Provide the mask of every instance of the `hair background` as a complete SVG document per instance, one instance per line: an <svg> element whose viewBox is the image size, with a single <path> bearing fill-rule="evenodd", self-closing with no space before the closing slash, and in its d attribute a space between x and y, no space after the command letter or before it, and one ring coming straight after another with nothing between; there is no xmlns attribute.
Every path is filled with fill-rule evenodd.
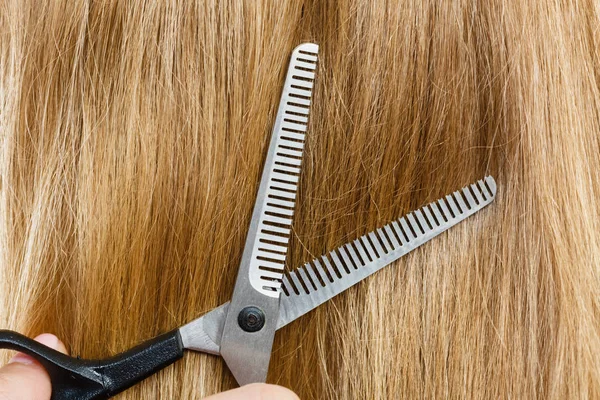
<svg viewBox="0 0 600 400"><path fill-rule="evenodd" d="M0 0L0 326L32 335L50 330L66 341L73 355L103 358L184 323L230 298L291 49L305 40L321 45L319 63L289 265L297 265L487 174L495 175L499 188L495 204L277 333L268 381L288 386L304 399L403 398L600 398L600 76L600 4L594 0L545 2L488 0L422 1L132 1ZM122 395L121 399L196 398L235 386L220 358L189 353L184 359Z"/></svg>

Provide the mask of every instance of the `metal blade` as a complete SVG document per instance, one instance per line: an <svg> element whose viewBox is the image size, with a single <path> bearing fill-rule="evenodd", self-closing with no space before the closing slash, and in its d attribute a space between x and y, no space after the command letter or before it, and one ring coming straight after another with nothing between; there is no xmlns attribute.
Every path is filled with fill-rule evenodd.
<svg viewBox="0 0 600 400"><path fill-rule="evenodd" d="M496 182L489 176L481 180L393 222L335 250L326 256L314 260L284 278L283 292L277 330L303 315L414 249L485 207L495 199L496 191ZM221 336L230 302L227 302L199 318L180 328L183 344L186 349L194 350L214 354L220 354ZM319 276L325 284L320 283Z"/></svg>
<svg viewBox="0 0 600 400"><path fill-rule="evenodd" d="M367 234L351 243L346 244L331 252L310 262L286 275L283 280L283 293L281 298L279 319L277 323L277 330L310 311L411 251L490 204L496 196L496 183L490 175L483 179L454 193L427 205L393 222Z"/></svg>
<svg viewBox="0 0 600 400"><path fill-rule="evenodd" d="M221 339L226 316L229 308L229 301L216 308L204 315L179 328L183 346L186 349L212 354L216 355L220 355Z"/></svg>
<svg viewBox="0 0 600 400"><path fill-rule="evenodd" d="M221 342L221 353L231 371L240 385L255 382L265 382L279 310L279 297L293 214L304 144L304 139L316 65L318 49L317 44L307 43L299 46L293 51L276 119L266 160L230 306L227 314Z"/></svg>

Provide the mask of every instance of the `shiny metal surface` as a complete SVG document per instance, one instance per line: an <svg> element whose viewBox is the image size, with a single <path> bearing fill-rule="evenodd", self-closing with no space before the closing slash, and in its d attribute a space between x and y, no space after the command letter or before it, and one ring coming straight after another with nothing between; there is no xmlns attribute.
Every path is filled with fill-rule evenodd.
<svg viewBox="0 0 600 400"><path fill-rule="evenodd" d="M281 298L279 319L277 323L278 329L298 318L369 276L482 209L494 200L496 193L496 183L490 175L479 181L432 203L334 250L327 255L315 259L285 276L283 280L283 292Z"/></svg>
<svg viewBox="0 0 600 400"><path fill-rule="evenodd" d="M181 327L179 330L184 348L191 350L203 352L216 355L220 355L220 349L222 333L227 312L229 305L229 301L211 311L199 318Z"/></svg>
<svg viewBox="0 0 600 400"><path fill-rule="evenodd" d="M279 314L279 297L294 209L304 145L304 140L316 66L318 49L316 44L306 43L297 47L292 54L261 180L231 302L225 322L221 343L221 354L240 385L266 380L274 335ZM247 306L257 307L264 315L264 325L261 330L254 332L243 331L238 323L239 312Z"/></svg>
<svg viewBox="0 0 600 400"><path fill-rule="evenodd" d="M479 181L410 213L405 216L340 247L326 255L315 259L285 276L276 328L279 329L337 295L482 209L494 201L496 194L496 182L490 175ZM219 355L220 340L229 305L229 301L204 316L180 328L185 348ZM253 367L246 364L248 369Z"/></svg>

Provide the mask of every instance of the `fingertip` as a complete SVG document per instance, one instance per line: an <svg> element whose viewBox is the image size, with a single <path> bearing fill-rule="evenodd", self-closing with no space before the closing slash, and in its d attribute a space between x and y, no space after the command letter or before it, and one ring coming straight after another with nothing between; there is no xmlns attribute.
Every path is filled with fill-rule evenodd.
<svg viewBox="0 0 600 400"><path fill-rule="evenodd" d="M292 391L282 386L270 384L257 383L244 386L247 387L252 387L251 390L256 390L258 394L257 400L299 400L299 397Z"/></svg>
<svg viewBox="0 0 600 400"><path fill-rule="evenodd" d="M66 354L67 352L66 346L64 344L57 336L48 333L44 333L33 339L36 341L62 353Z"/></svg>
<svg viewBox="0 0 600 400"><path fill-rule="evenodd" d="M255 383L253 384L249 384L236 389L231 390L208 397L204 400L299 400L299 397L292 391L284 387L271 384Z"/></svg>

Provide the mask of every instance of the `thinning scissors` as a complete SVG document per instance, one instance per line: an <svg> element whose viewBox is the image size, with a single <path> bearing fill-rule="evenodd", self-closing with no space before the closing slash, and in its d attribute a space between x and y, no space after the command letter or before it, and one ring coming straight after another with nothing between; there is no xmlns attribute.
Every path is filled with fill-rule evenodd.
<svg viewBox="0 0 600 400"><path fill-rule="evenodd" d="M239 385L266 380L275 331L288 324L490 204L496 196L496 184L491 175L429 204L299 267L286 273L284 268L290 235L317 61L318 45L306 42L293 51L247 236L231 301L224 304L183 326L106 360L86 360L67 356L13 331L0 331L0 347L21 351L33 357L45 367L52 381L54 400L81 400L110 398L183 357L185 349L222 356Z"/></svg>

